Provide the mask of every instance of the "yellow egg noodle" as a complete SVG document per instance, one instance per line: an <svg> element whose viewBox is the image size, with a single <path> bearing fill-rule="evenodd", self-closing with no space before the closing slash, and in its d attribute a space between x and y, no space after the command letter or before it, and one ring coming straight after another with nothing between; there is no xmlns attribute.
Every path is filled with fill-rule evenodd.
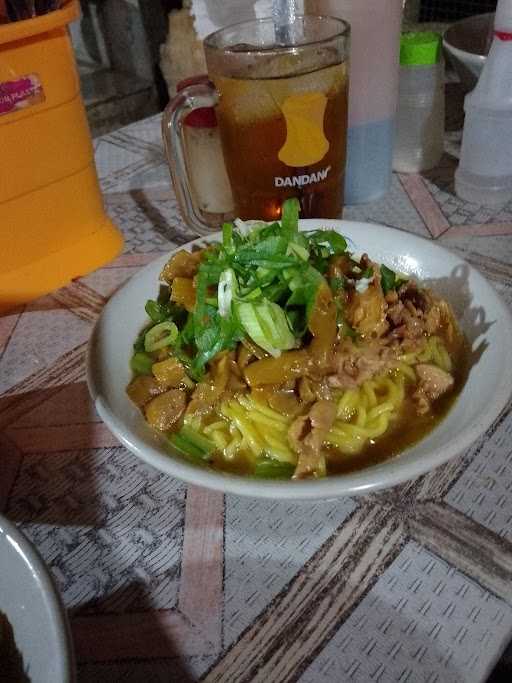
<svg viewBox="0 0 512 683"><path fill-rule="evenodd" d="M362 383L359 387L342 391L335 395L337 402L337 417L325 441L334 446L338 452L348 456L358 454L367 446L369 441L383 435L398 416L406 394L405 383L416 383L417 379L414 367L415 363L431 363L447 371L451 370L452 363L446 347L439 337L434 336L427 339L423 348L418 352L400 355L395 368ZM245 392L221 403L216 421L203 426L196 416L188 423L213 441L226 460L234 459L241 449L253 460L267 454L279 461L296 465L298 455L289 447L287 433L294 418L284 416L250 394Z"/></svg>

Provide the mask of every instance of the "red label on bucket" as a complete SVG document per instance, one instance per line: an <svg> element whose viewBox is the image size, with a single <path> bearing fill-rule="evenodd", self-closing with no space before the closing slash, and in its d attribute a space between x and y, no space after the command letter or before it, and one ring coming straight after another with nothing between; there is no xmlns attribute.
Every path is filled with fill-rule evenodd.
<svg viewBox="0 0 512 683"><path fill-rule="evenodd" d="M37 74L29 74L15 80L0 82L0 115L11 113L11 112L29 107L39 103L44 102L45 98L43 89L39 78Z"/></svg>

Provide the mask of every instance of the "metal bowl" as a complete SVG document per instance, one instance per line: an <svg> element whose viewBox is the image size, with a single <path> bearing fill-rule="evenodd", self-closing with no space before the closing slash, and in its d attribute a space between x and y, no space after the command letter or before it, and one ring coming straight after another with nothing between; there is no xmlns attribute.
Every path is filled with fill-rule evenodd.
<svg viewBox="0 0 512 683"><path fill-rule="evenodd" d="M463 88L467 91L473 90L479 77L486 59L492 40L494 21L494 13L487 13L466 18L455 23L446 30L443 39L443 45L450 62L460 79Z"/></svg>

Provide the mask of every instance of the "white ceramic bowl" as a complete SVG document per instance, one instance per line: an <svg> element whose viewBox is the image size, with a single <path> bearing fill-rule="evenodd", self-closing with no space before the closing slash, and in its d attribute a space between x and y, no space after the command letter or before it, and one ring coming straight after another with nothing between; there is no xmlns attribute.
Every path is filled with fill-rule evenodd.
<svg viewBox="0 0 512 683"><path fill-rule="evenodd" d="M52 579L44 563L33 546L17 528L4 517L0 516L0 612L6 616L12 627L16 646L23 658L23 666L30 680L36 683L72 683L75 679L75 672L72 643L65 611Z"/></svg>
<svg viewBox="0 0 512 683"><path fill-rule="evenodd" d="M468 92L474 88L485 63L492 39L494 19L494 13L489 13L469 17L456 22L447 29L443 37L443 45L451 63L459 77L464 90Z"/></svg>
<svg viewBox="0 0 512 683"><path fill-rule="evenodd" d="M504 407L512 391L512 320L508 310L494 290L478 272L458 257L430 241L389 227L349 221L321 220L302 220L301 229L325 227L336 229L352 241L351 251L368 252L371 258L427 283L451 302L472 348L474 363L460 396L447 416L427 437L395 458L356 472L312 481L262 481L218 472L190 464L176 456L167 454L155 433L148 427L139 411L126 396L125 389L130 380L129 362L133 342L146 320L144 305L148 298L154 298L158 290L158 276L169 255L165 255L147 266L119 290L106 305L92 335L88 356L88 385L98 413L118 439L131 451L145 462L164 472L190 483L236 494L281 499L316 499L361 493L394 485L422 474L461 453L488 428Z"/></svg>

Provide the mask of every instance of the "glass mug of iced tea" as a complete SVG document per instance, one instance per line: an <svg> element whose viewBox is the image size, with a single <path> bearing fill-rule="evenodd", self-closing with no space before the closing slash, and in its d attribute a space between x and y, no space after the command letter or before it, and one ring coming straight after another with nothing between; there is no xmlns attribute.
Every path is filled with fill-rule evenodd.
<svg viewBox="0 0 512 683"><path fill-rule="evenodd" d="M204 214L190 190L191 169L183 134L185 118L194 110L215 107L224 160L233 198L233 215L245 219L273 220L280 217L280 208L285 198L295 196L300 200L302 218L338 218L342 214L346 148L349 35L349 25L341 19L325 16L298 16L293 23L282 30L277 30L271 19L248 21L222 29L205 38L204 46L210 83L192 85L183 89L167 108L163 121L163 136L174 186L184 218L199 233L209 232L228 216Z"/></svg>

